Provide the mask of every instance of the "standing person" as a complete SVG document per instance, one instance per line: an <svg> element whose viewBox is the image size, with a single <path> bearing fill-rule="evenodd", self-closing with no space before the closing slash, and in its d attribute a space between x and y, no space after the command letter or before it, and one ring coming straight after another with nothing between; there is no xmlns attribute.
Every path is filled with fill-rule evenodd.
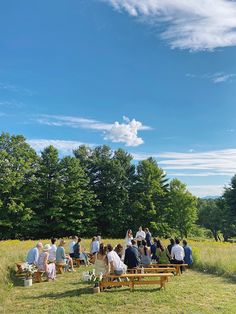
<svg viewBox="0 0 236 314"><path fill-rule="evenodd" d="M69 244L69 254L71 258L74 258L74 250L73 248L76 243L78 239L78 238L77 236L73 236L71 239L71 240Z"/></svg>
<svg viewBox="0 0 236 314"><path fill-rule="evenodd" d="M129 269L131 269L139 266L140 262L140 260L138 250L136 247L132 246L128 246L125 251L124 263L126 264Z"/></svg>
<svg viewBox="0 0 236 314"><path fill-rule="evenodd" d="M167 247L167 252L169 259L170 262L172 258L171 257L171 251L174 245L175 245L175 241L172 237L170 240L170 243Z"/></svg>
<svg viewBox="0 0 236 314"><path fill-rule="evenodd" d="M72 271L75 271L73 265L73 261L71 257L69 255L65 254L65 251L64 246L66 242L62 239L62 241L61 239L58 248L57 246L56 257L56 263L64 263L70 266Z"/></svg>
<svg viewBox="0 0 236 314"><path fill-rule="evenodd" d="M122 262L120 258L117 254L113 249L112 245L110 244L108 244L107 247L108 252L107 255L108 261L108 265L109 273L113 273L117 275L120 275L126 272L127 268L127 266Z"/></svg>
<svg viewBox="0 0 236 314"><path fill-rule="evenodd" d="M43 271L45 272L47 276L47 280L51 279L54 280L56 276L56 272L55 263L49 263L49 251L51 248L49 244L46 244L43 249L43 252L40 253L39 256L37 264L37 267L39 271Z"/></svg>
<svg viewBox="0 0 236 314"><path fill-rule="evenodd" d="M144 231L142 230L142 226L140 226L138 231L137 231L136 235L135 239L136 237L138 248L141 244L143 239L144 241L146 236L146 235Z"/></svg>
<svg viewBox="0 0 236 314"><path fill-rule="evenodd" d="M27 255L26 262L30 265L37 265L38 260L40 251L42 250L43 244L40 242L38 242L36 246L34 248L30 249Z"/></svg>
<svg viewBox="0 0 236 314"><path fill-rule="evenodd" d="M176 264L183 264L184 262L184 256L185 256L183 247L178 244L180 244L180 240L176 238L175 240L175 244L172 248L171 253L171 259L172 257L171 263ZM181 272L182 274L183 268L183 267L180 267Z"/></svg>
<svg viewBox="0 0 236 314"><path fill-rule="evenodd" d="M193 264L192 249L190 246L189 247L186 240L183 240L183 247L185 256L184 257L184 263L188 264L189 266Z"/></svg>
<svg viewBox="0 0 236 314"><path fill-rule="evenodd" d="M131 229L128 229L126 233L125 240L125 246L127 247L132 245L132 242L131 241L133 240L133 236L132 231Z"/></svg>
<svg viewBox="0 0 236 314"><path fill-rule="evenodd" d="M95 275L98 276L102 273L104 275L106 275L108 272L108 266L107 251L107 247L102 243L101 242L99 249L99 251L95 254L94 258L95 256L94 268L95 266Z"/></svg>
<svg viewBox="0 0 236 314"><path fill-rule="evenodd" d="M57 247L55 243L56 243L56 238L51 238L51 246L49 252L49 256L48 258L49 262L55 262L56 260L56 253Z"/></svg>
<svg viewBox="0 0 236 314"><path fill-rule="evenodd" d="M92 239L90 246L90 252L92 255L96 254L99 250L100 243L99 242L96 236L95 235Z"/></svg>
<svg viewBox="0 0 236 314"><path fill-rule="evenodd" d="M146 234L145 239L147 243L147 246L150 247L151 247L152 243L152 236L148 228L145 228L145 232Z"/></svg>

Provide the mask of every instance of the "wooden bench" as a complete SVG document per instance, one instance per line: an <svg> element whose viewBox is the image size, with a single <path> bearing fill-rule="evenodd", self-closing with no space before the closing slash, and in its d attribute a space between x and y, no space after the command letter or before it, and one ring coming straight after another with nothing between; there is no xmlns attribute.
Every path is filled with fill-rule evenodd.
<svg viewBox="0 0 236 314"><path fill-rule="evenodd" d="M129 273L142 273L142 271L145 273L175 273L176 275L176 268L172 267L158 267L154 268L156 267L150 268L151 267L146 268L142 268L138 267L139 268L127 269L128 274Z"/></svg>
<svg viewBox="0 0 236 314"><path fill-rule="evenodd" d="M152 268L164 268L168 267L169 268L175 268L176 270L176 275L181 275L180 267L188 267L188 264L174 264L168 263L170 264L150 264L149 267Z"/></svg>
<svg viewBox="0 0 236 314"><path fill-rule="evenodd" d="M65 267L67 266L66 263L56 263L56 271L58 274L62 274Z"/></svg>
<svg viewBox="0 0 236 314"><path fill-rule="evenodd" d="M34 273L34 278L33 276L34 282L40 283L41 281L42 283L42 277L45 272L43 271L36 270L38 271Z"/></svg>
<svg viewBox="0 0 236 314"><path fill-rule="evenodd" d="M73 258L73 266L78 267L80 267L81 263L81 260L78 258Z"/></svg>
<svg viewBox="0 0 236 314"><path fill-rule="evenodd" d="M165 284L168 280L169 276L170 277L174 275L171 273L147 273L145 274L123 274L119 276L115 275L108 275L103 277L99 284L100 286L100 290L102 291L107 287L112 287L129 286L131 291L135 290L134 289L134 285L155 284L159 284L161 288L165 288Z"/></svg>

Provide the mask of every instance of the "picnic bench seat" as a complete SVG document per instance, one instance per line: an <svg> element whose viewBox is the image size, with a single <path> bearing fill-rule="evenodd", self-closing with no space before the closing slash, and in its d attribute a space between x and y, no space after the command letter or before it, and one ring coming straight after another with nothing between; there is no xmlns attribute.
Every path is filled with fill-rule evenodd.
<svg viewBox="0 0 236 314"><path fill-rule="evenodd" d="M25 273L24 268L25 262L17 262L16 264L17 270L15 275L18 277L23 277L21 278L25 277L26 271Z"/></svg>
<svg viewBox="0 0 236 314"><path fill-rule="evenodd" d="M62 263L58 263L60 262L56 263L56 273L58 274L62 274L64 269L67 265L68 264L61 262Z"/></svg>
<svg viewBox="0 0 236 314"><path fill-rule="evenodd" d="M130 273L161 273L175 273L176 275L176 268L172 267L148 267L144 268L136 267L138 268L127 269L127 272Z"/></svg>
<svg viewBox="0 0 236 314"><path fill-rule="evenodd" d="M190 265L186 264L174 264L168 263L170 264L150 264L149 267L152 268L164 268L166 267L171 268L175 268L176 270L176 275L181 275L180 267L187 267Z"/></svg>
<svg viewBox="0 0 236 314"><path fill-rule="evenodd" d="M168 280L169 276L170 277L174 275L171 273L146 273L144 274L123 274L119 276L117 275L107 275L103 277L99 284L100 284L100 290L102 291L107 287L111 287L129 286L131 291L135 290L134 289L134 285L155 284L159 284L161 288L165 288L165 284Z"/></svg>

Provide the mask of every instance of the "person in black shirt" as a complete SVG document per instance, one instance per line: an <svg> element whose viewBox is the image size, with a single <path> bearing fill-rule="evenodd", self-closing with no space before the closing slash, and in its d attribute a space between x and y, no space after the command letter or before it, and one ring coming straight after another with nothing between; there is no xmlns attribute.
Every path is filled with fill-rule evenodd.
<svg viewBox="0 0 236 314"><path fill-rule="evenodd" d="M133 246L129 246L125 251L125 255L124 262L127 266L130 269L134 268L138 266L139 266L140 262L139 254L137 248L136 248Z"/></svg>
<svg viewBox="0 0 236 314"><path fill-rule="evenodd" d="M171 261L172 257L171 259L171 251L174 245L175 245L175 241L172 237L170 240L170 243L167 247L167 254L170 261Z"/></svg>

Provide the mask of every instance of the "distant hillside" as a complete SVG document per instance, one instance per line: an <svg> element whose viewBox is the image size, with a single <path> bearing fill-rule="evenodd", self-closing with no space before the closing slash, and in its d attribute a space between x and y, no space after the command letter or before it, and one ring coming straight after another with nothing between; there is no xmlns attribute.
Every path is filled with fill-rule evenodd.
<svg viewBox="0 0 236 314"><path fill-rule="evenodd" d="M220 197L221 196L212 196L211 195L207 196L201 197L201 199L216 199Z"/></svg>

